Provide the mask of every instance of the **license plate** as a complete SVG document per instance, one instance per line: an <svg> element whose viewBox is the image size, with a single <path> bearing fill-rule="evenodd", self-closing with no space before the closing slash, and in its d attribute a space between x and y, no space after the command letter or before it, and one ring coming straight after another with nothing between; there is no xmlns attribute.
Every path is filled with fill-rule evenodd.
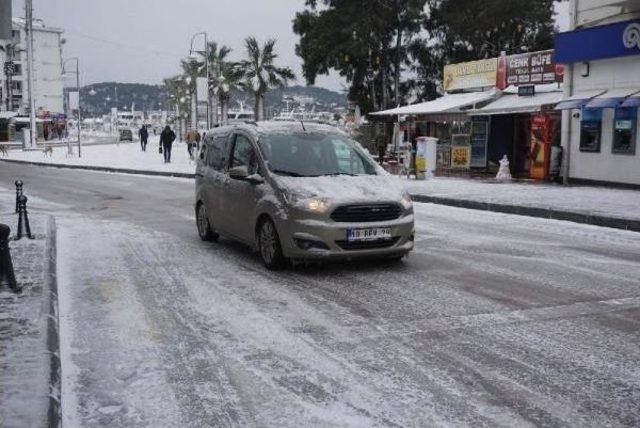
<svg viewBox="0 0 640 428"><path fill-rule="evenodd" d="M370 241L374 240L387 239L391 238L391 228L388 227L384 228L378 228L356 229L347 229L347 241L351 242L356 241Z"/></svg>

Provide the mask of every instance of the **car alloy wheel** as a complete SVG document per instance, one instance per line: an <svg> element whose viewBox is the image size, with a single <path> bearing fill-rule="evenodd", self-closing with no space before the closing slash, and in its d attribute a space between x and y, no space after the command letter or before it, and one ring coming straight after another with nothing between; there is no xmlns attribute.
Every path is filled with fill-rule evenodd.
<svg viewBox="0 0 640 428"><path fill-rule="evenodd" d="M280 268L284 263L284 259L278 235L275 226L271 220L267 219L262 222L259 231L259 249L262 261L266 268L274 270Z"/></svg>
<svg viewBox="0 0 640 428"><path fill-rule="evenodd" d="M197 207L196 212L196 221L197 225L198 233L200 237L203 241L209 241L216 240L218 236L211 228L204 205L205 204L200 203Z"/></svg>

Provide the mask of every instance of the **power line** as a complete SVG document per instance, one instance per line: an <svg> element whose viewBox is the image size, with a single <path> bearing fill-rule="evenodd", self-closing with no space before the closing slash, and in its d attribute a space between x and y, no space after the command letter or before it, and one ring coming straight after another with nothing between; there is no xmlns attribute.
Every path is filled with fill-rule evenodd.
<svg viewBox="0 0 640 428"><path fill-rule="evenodd" d="M106 39L98 37L85 33L75 30L66 30L67 33L74 34L82 38L83 38L101 43L115 46L126 49L131 49L140 52L140 51L157 55L180 59L184 58L187 54L179 54L175 52L166 51L150 48L146 46L133 45L129 43L120 42Z"/></svg>

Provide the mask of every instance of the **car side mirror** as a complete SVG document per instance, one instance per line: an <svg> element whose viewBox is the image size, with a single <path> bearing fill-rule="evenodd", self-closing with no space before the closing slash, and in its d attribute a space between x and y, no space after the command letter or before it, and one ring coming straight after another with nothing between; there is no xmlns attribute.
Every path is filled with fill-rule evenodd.
<svg viewBox="0 0 640 428"><path fill-rule="evenodd" d="M249 176L248 170L246 166L237 166L237 167L230 168L228 172L230 177L234 179L241 180L246 180Z"/></svg>

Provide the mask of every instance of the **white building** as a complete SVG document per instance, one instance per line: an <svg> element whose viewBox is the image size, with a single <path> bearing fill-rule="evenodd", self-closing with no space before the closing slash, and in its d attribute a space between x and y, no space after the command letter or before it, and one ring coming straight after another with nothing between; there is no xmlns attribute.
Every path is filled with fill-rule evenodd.
<svg viewBox="0 0 640 428"><path fill-rule="evenodd" d="M33 90L36 111L38 115L43 113L60 114L64 112L63 101L62 51L62 30L44 25L41 21L35 20L33 25L34 47L34 86ZM11 99L10 110L22 113L27 113L29 108L28 101L26 43L26 37L24 19L14 17L13 22L14 54L7 58L6 52L0 51L0 60L3 65L8 60L13 61L15 73L12 77L10 95ZM7 75L2 71L1 76L2 111L7 109Z"/></svg>
<svg viewBox="0 0 640 428"><path fill-rule="evenodd" d="M617 183L640 187L640 117L638 111L640 104L640 0L572 0L570 5L571 21L571 31L556 35L556 61L565 64L565 89L564 100L556 108L563 110L562 145L565 150L564 175L570 181L583 181Z"/></svg>

